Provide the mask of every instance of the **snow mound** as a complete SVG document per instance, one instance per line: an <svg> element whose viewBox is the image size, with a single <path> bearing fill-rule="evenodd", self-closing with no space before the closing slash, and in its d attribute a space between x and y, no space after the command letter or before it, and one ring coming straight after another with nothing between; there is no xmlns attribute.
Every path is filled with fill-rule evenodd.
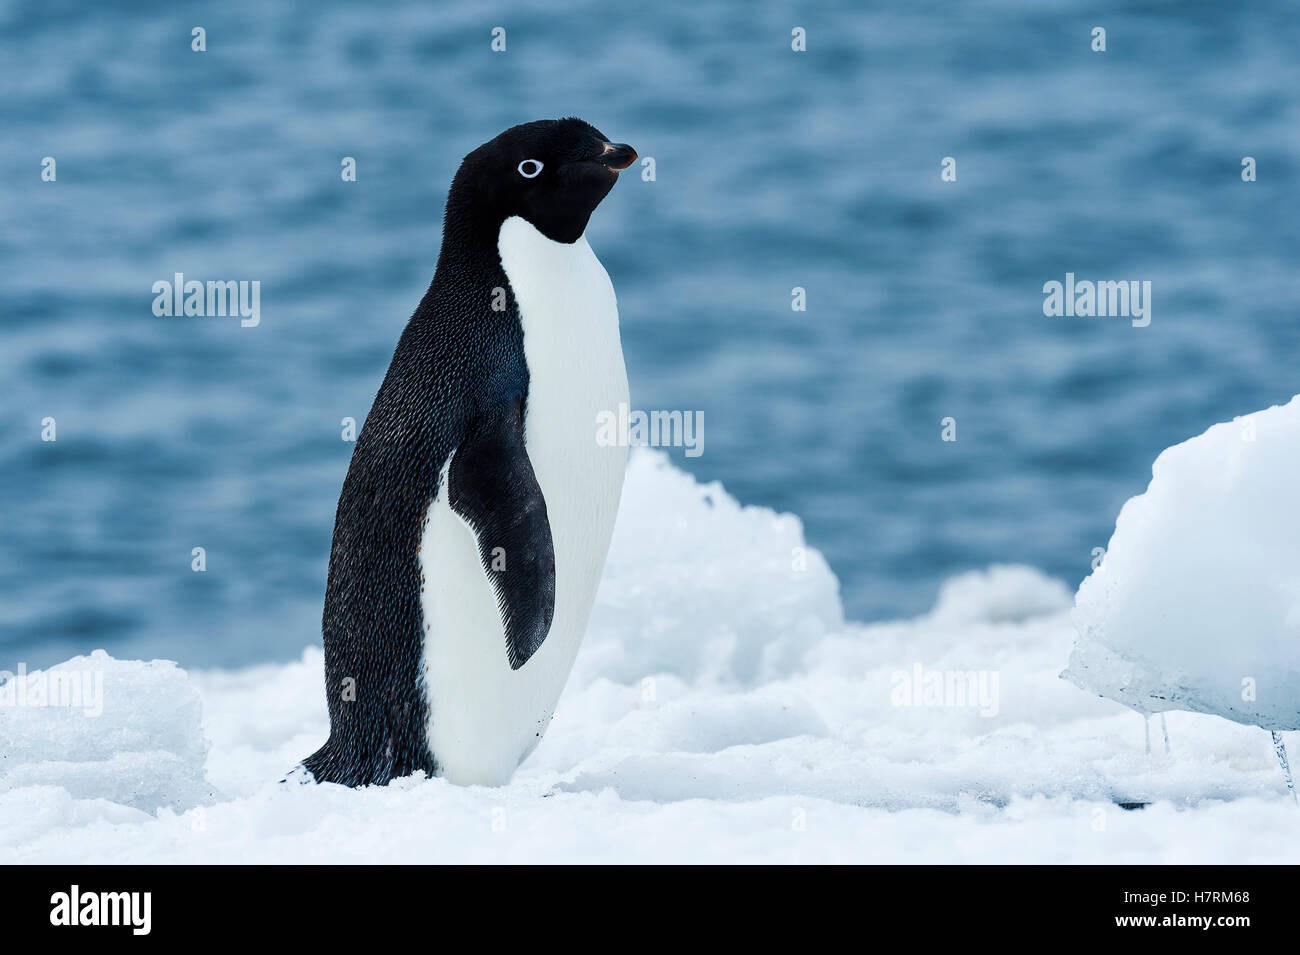
<svg viewBox="0 0 1300 955"><path fill-rule="evenodd" d="M717 482L701 485L673 466L663 452L639 450L631 455L610 555L573 680L586 682L597 673L609 679L632 682L652 672L671 673L685 680L753 685L796 669L800 656L822 636L844 626L838 581L819 552L807 546L799 518L760 507L741 507Z"/></svg>
<svg viewBox="0 0 1300 955"><path fill-rule="evenodd" d="M950 579L942 585L932 618L957 623L998 622L1015 622L1068 609L1071 603L1071 593L1063 583L1048 577L1037 569L1018 565L993 565L986 570L969 572Z"/></svg>
<svg viewBox="0 0 1300 955"><path fill-rule="evenodd" d="M1179 709L1211 714L1276 731L1300 729L1300 509L1295 498L1300 469L1300 395L1286 404L1213 426L1201 435L1164 451L1155 461L1148 491L1124 504L1103 561L1078 589L1074 619L1079 635L1063 676L1077 685L1146 713Z"/></svg>
<svg viewBox="0 0 1300 955"><path fill-rule="evenodd" d="M0 794L29 787L53 787L76 799L98 798L126 807L149 811L163 807L188 808L209 800L213 793L204 776L206 746L200 728L202 701L183 670L168 661L118 661L99 650L40 671L11 673L0 688Z"/></svg>

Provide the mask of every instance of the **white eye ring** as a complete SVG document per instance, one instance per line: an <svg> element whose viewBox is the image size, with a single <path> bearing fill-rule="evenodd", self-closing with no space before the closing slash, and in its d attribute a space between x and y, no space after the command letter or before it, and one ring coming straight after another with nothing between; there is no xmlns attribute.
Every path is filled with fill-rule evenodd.
<svg viewBox="0 0 1300 955"><path fill-rule="evenodd" d="M543 165L540 161L533 159L525 159L518 165L517 169L521 176L528 179L532 179L537 177L543 169Z"/></svg>

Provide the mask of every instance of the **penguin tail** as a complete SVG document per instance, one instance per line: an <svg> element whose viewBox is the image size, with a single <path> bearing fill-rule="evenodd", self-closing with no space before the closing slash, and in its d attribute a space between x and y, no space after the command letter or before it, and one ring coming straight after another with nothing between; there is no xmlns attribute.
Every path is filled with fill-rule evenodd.
<svg viewBox="0 0 1300 955"><path fill-rule="evenodd" d="M334 783L354 788L369 785L386 785L394 775L390 761L360 758L350 750L336 746L333 737L318 750L288 772L282 782L303 784L322 783Z"/></svg>
<svg viewBox="0 0 1300 955"><path fill-rule="evenodd" d="M280 782L290 784L306 785L327 782L333 782L351 786L357 784L345 778L345 761L338 758L333 748L331 738L322 747L293 767Z"/></svg>
<svg viewBox="0 0 1300 955"><path fill-rule="evenodd" d="M430 755L422 749L414 753L402 752L399 761L386 752L382 758L365 758L346 748L337 746L332 736L322 747L290 770L280 782L302 784L335 783L351 787L371 785L387 785L392 779L407 776L419 771L431 778L437 774L437 765Z"/></svg>

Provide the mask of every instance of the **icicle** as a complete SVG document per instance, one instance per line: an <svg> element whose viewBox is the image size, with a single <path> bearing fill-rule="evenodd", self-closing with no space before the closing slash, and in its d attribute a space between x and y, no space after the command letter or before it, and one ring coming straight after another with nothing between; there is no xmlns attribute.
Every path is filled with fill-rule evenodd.
<svg viewBox="0 0 1300 955"><path fill-rule="evenodd" d="M1143 713L1144 722L1145 744L1145 755L1151 756L1150 729L1149 723L1150 719L1149 714Z"/></svg>
<svg viewBox="0 0 1300 955"><path fill-rule="evenodd" d="M1164 750L1166 755L1169 755L1171 751L1170 742L1165 715L1165 713L1161 712L1160 716L1164 742Z"/></svg>
<svg viewBox="0 0 1300 955"><path fill-rule="evenodd" d="M1274 748L1284 775L1288 791L1292 796L1294 802L1300 803L1297 798L1293 777L1289 764L1282 736L1276 731L1271 732Z"/></svg>

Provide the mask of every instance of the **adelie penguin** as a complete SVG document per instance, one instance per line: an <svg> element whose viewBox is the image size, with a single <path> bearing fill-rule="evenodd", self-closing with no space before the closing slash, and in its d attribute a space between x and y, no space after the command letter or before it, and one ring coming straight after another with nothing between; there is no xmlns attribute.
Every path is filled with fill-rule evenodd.
<svg viewBox="0 0 1300 955"><path fill-rule="evenodd" d="M606 557L624 479L626 448L598 444L596 416L629 401L614 289L584 236L590 216L638 154L579 119L536 121L511 128L465 156L451 186L445 212L442 246L433 281L408 323L354 449L337 509L323 617L326 689L331 728L327 743L302 764L318 783L381 784L419 770L462 784L503 785L542 738L579 648Z"/></svg>

